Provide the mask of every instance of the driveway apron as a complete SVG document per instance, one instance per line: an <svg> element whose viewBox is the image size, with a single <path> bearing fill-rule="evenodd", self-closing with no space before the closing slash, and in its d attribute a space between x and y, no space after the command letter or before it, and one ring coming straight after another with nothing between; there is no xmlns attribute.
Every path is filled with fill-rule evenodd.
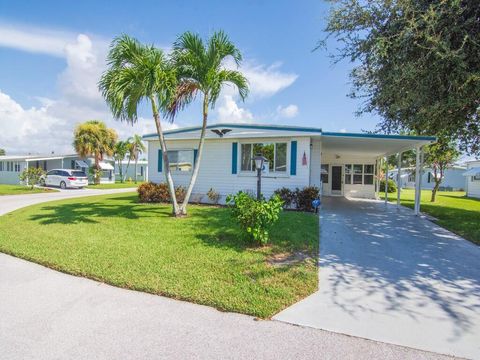
<svg viewBox="0 0 480 360"><path fill-rule="evenodd" d="M277 314L274 319L282 321L435 352L471 358L480 359L480 248L473 244L423 218L415 216L410 209L377 201L359 200L350 200L343 198L326 198L321 212L319 290L307 298Z"/></svg>

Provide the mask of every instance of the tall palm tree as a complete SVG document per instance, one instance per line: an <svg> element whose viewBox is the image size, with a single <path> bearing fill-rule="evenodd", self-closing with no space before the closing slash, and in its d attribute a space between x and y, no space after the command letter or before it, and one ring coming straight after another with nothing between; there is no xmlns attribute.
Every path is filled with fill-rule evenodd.
<svg viewBox="0 0 480 360"><path fill-rule="evenodd" d="M174 215L180 215L167 154L167 149L160 119L160 113L171 101L175 93L177 82L175 69L161 50L153 46L140 44L137 40L126 35L123 35L113 40L107 59L109 67L100 79L99 87L115 118L133 124L138 121L138 107L144 100L150 103L158 135L163 156L164 167L163 167L172 200L172 210Z"/></svg>
<svg viewBox="0 0 480 360"><path fill-rule="evenodd" d="M126 141L119 141L115 144L113 156L115 160L119 169L120 180L123 184L124 179L123 178L123 167L122 163L126 156L128 151L128 145Z"/></svg>
<svg viewBox="0 0 480 360"><path fill-rule="evenodd" d="M82 157L94 156L94 180L95 184L100 184L100 163L104 158L104 156L109 156L113 155L115 144L117 140L117 135L114 129L107 128L104 122L96 120L91 120L84 123L77 125L74 131L74 140L73 145L76 152Z"/></svg>
<svg viewBox="0 0 480 360"><path fill-rule="evenodd" d="M236 70L226 69L225 64L225 59L233 58L238 68L243 58L238 48L234 45L223 31L217 31L205 43L197 33L186 32L177 39L173 47L173 60L177 70L178 82L177 91L174 101L168 105L168 115L173 118L179 110L183 108L195 98L198 92L203 95L203 103L202 110L203 114L202 127L193 171L185 198L179 209L184 216L187 212L187 205L197 177L201 161L207 124L209 108L214 108L216 102L224 85L229 84L235 85L242 100L246 98L249 92L248 81L242 73Z"/></svg>
<svg viewBox="0 0 480 360"><path fill-rule="evenodd" d="M137 183L137 167L139 156L144 152L145 152L146 148L144 144L140 135L135 134L131 139L130 137L130 143L132 147L132 153L135 164L135 169L134 182Z"/></svg>

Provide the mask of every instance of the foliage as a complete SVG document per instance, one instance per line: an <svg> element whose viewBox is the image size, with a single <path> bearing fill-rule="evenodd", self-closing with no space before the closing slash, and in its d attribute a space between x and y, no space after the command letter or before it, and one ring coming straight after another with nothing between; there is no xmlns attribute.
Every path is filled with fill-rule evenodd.
<svg viewBox="0 0 480 360"><path fill-rule="evenodd" d="M141 136L137 134L134 135L134 136L128 139L129 147L130 151L129 152L129 160L133 159L135 163L135 169L134 182L137 183L137 163L140 156L146 149Z"/></svg>
<svg viewBox="0 0 480 360"><path fill-rule="evenodd" d="M6 153L5 149L1 148L0 149L0 156L5 156L6 154Z"/></svg>
<svg viewBox="0 0 480 360"><path fill-rule="evenodd" d="M414 130L418 134L432 134L452 140L459 140L461 150L480 154L480 115L479 111L480 99L480 21L480 7L477 1L457 0L430 1L426 0L386 0L374 1L338 0L333 7L325 31L336 40L335 48L339 51L336 55L337 60L348 59L356 64L351 73L353 88L350 96L364 100L359 112L377 112L382 119L378 129L388 133Z"/></svg>
<svg viewBox="0 0 480 360"><path fill-rule="evenodd" d="M218 204L220 198L220 194L217 192L212 188L211 187L207 193L207 195L210 201L214 204Z"/></svg>
<svg viewBox="0 0 480 360"><path fill-rule="evenodd" d="M113 155L114 158L117 163L117 166L119 170L120 180L122 182L124 182L123 175L123 168L122 163L126 156L129 150L129 146L127 142L128 141L118 141L115 145Z"/></svg>
<svg viewBox="0 0 480 360"><path fill-rule="evenodd" d="M444 173L448 166L451 166L459 158L460 154L454 142L443 139L439 139L436 143L429 145L425 150L425 164L433 170L433 179L435 184L432 190L431 202L435 202L436 194L444 177Z"/></svg>
<svg viewBox="0 0 480 360"><path fill-rule="evenodd" d="M313 211L312 205L312 201L320 197L320 191L318 187L313 186L309 186L302 189L297 188L295 191L295 201L297 205L297 209L304 211Z"/></svg>
<svg viewBox="0 0 480 360"><path fill-rule="evenodd" d="M238 67L243 59L240 51L223 31L216 31L205 43L197 33L186 32L179 36L173 45L172 60L177 73L178 84L175 98L169 105L167 112L171 119L182 109L194 100L198 93L203 94L202 119L202 127L198 147L197 156L191 178L187 189L185 198L180 208L181 214L186 214L188 202L198 175L203 151L203 147L207 125L209 108L214 108L220 94L221 89L226 85L234 85L238 91L241 99L245 99L249 90L247 78L239 71L227 68L224 63L231 58Z"/></svg>
<svg viewBox="0 0 480 360"><path fill-rule="evenodd" d="M171 217L171 206L167 204L140 204L135 194L123 193L64 200L25 208L5 216L0 216L0 251L20 257L66 273L87 277L112 285L207 305L223 310L249 314L257 317L268 318L317 290L318 272L315 261L318 250L318 220L315 216L303 213L285 212L270 232L271 246L258 248L239 240L239 232L229 210L222 207L190 205L191 216L180 220ZM273 266L269 261L277 255L304 253L310 258Z"/></svg>
<svg viewBox="0 0 480 360"><path fill-rule="evenodd" d="M104 156L109 156L113 155L117 138L115 130L108 128L105 123L97 120L91 120L81 124L77 125L74 131L74 140L73 145L76 152L82 157L93 156L95 161L94 170L94 178L97 185L100 181L100 167L99 162L103 160Z"/></svg>
<svg viewBox="0 0 480 360"><path fill-rule="evenodd" d="M147 203L171 203L171 197L168 185L165 183L161 183L157 184L150 182L146 182L138 186L137 190L140 202ZM185 188L181 186L175 187L175 194L177 199L183 200L185 193Z"/></svg>
<svg viewBox="0 0 480 360"><path fill-rule="evenodd" d="M390 179L388 179L388 185L387 192L389 193L393 193L397 191L397 186L394 180ZM380 184L379 191L384 193L385 191L385 179L381 179L380 182Z"/></svg>
<svg viewBox="0 0 480 360"><path fill-rule="evenodd" d="M280 188L274 191L274 194L278 195L283 202L283 207L285 208L289 208L293 205L295 204L296 206L296 201L297 197L296 196L297 192L285 187Z"/></svg>
<svg viewBox="0 0 480 360"><path fill-rule="evenodd" d="M113 40L107 59L108 68L102 76L99 82L99 89L110 108L115 119L133 124L138 121L138 112L141 105L145 100L151 104L152 113L156 127L163 156L165 178L169 188L173 192L174 186L167 154L167 149L159 113L166 110L170 105L177 91L177 76L176 71L171 62L162 50L151 45L143 45L137 40L127 35L123 35ZM172 208L172 214L180 215L177 199L173 195Z"/></svg>
<svg viewBox="0 0 480 360"><path fill-rule="evenodd" d="M23 182L27 184L33 189L35 185L39 185L43 175L44 177L45 173L42 168L28 167L23 170L19 177L19 179Z"/></svg>
<svg viewBox="0 0 480 360"><path fill-rule="evenodd" d="M249 237L260 244L265 245L269 240L269 230L274 223L278 220L283 203L279 196L275 195L269 200L257 200L245 193L241 191L235 195L229 195L226 200L232 212L232 216L237 220L240 226Z"/></svg>

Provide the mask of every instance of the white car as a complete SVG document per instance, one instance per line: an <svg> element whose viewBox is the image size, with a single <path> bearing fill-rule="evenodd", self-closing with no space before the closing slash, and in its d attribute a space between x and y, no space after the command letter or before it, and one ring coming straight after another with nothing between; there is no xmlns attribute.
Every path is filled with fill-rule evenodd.
<svg viewBox="0 0 480 360"><path fill-rule="evenodd" d="M57 186L63 189L70 188L82 188L88 185L88 178L85 172L79 170L65 169L54 169L47 172L45 176L43 181L45 186Z"/></svg>

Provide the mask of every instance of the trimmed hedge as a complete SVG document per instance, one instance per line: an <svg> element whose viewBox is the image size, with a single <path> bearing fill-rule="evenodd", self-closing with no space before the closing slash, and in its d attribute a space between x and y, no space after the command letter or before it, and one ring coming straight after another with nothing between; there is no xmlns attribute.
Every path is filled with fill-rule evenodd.
<svg viewBox="0 0 480 360"><path fill-rule="evenodd" d="M387 187L388 193L392 193L397 191L397 186L394 180L390 179L388 181L388 189ZM380 192L385 192L385 180L382 179L380 182Z"/></svg>
<svg viewBox="0 0 480 360"><path fill-rule="evenodd" d="M313 211L312 204L313 200L319 199L320 193L319 188L313 186L309 186L311 187L297 188L294 190L285 187L275 190L274 194L279 196L279 198L284 202L284 208L294 209L302 211Z"/></svg>
<svg viewBox="0 0 480 360"><path fill-rule="evenodd" d="M166 183L155 184L151 182L140 184L137 190L139 197L140 202L145 203L170 203L171 199L170 192ZM175 188L175 192L177 200L177 202L181 202L185 199L186 190L183 186L179 186Z"/></svg>

